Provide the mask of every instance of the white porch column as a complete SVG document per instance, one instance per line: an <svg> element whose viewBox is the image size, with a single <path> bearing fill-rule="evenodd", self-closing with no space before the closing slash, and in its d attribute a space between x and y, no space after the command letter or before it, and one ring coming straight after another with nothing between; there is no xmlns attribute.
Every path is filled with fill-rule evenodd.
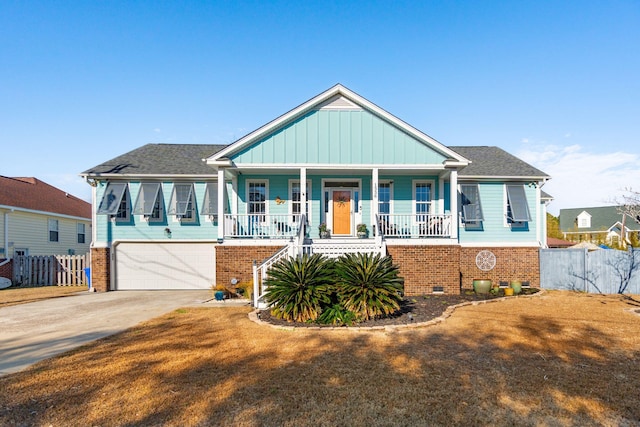
<svg viewBox="0 0 640 427"><path fill-rule="evenodd" d="M307 170L305 167L301 167L300 170L300 214L305 216L308 214L307 209L307 182L306 184L307 178Z"/></svg>
<svg viewBox="0 0 640 427"><path fill-rule="evenodd" d="M224 237L224 228L225 222L224 213L224 207L225 181L225 170L219 167L218 172L218 186L217 197L218 219L218 240L222 240Z"/></svg>
<svg viewBox="0 0 640 427"><path fill-rule="evenodd" d="M458 213L457 180L457 170L451 170L450 175L450 202L451 224L451 239L458 239Z"/></svg>
<svg viewBox="0 0 640 427"><path fill-rule="evenodd" d="M371 201L372 199L371 214L371 226L377 226L376 221L376 216L379 212L378 213L379 207L379 202L378 204L379 196L378 192L379 186L379 169L375 167L372 171L372 181L371 185L372 193Z"/></svg>
<svg viewBox="0 0 640 427"><path fill-rule="evenodd" d="M230 198L231 200L231 204L230 208L231 210L230 214L237 215L238 213L238 179L236 175L232 175L231 187L232 193Z"/></svg>

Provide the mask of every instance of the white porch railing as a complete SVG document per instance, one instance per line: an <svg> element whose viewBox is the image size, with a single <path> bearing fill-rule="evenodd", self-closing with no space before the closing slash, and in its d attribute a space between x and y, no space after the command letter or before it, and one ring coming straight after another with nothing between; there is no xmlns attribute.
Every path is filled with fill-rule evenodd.
<svg viewBox="0 0 640 427"><path fill-rule="evenodd" d="M263 214L224 214L224 236L234 238L244 237L257 238L288 238L297 236L300 229L301 219L301 215L291 215L285 214L281 215Z"/></svg>
<svg viewBox="0 0 640 427"><path fill-rule="evenodd" d="M452 214L377 214L378 219L377 230L380 235L386 238L445 238L451 236L452 218Z"/></svg>
<svg viewBox="0 0 640 427"><path fill-rule="evenodd" d="M369 253L386 255L386 247L374 242L350 243L318 243L303 245L302 248L302 253L310 255L317 253L324 255L330 258L337 258L348 253Z"/></svg>
<svg viewBox="0 0 640 427"><path fill-rule="evenodd" d="M285 258L292 258L301 254L305 235L305 227L298 227L296 238L291 240L289 244L284 247L259 265L254 260L253 269L253 303L254 307L259 307L264 305L263 300L265 293L264 279L266 278L269 269L277 262ZM306 216L302 215L297 215L298 224L306 224Z"/></svg>
<svg viewBox="0 0 640 427"><path fill-rule="evenodd" d="M333 242L329 240L310 244L305 244L305 227L299 227L297 237L290 240L288 244L277 252L272 256L260 264L254 261L253 268L253 306L259 308L266 308L264 297L267 291L264 281L268 274L269 269L277 262L285 258L291 258L305 254L312 255L310 254L319 253L331 258L337 258L343 254L359 252L364 253L379 253L383 256L386 255L386 247L382 238L368 239L363 241L343 242ZM301 216L302 223L306 223L306 218Z"/></svg>

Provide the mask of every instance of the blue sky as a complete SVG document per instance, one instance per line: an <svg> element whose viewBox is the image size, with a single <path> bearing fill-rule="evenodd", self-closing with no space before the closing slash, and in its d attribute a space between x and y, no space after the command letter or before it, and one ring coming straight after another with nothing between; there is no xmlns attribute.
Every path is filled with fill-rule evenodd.
<svg viewBox="0 0 640 427"><path fill-rule="evenodd" d="M17 1L0 1L0 175L34 176L89 201L91 188L77 176L84 170L150 142L181 143L229 143L339 82L446 145L496 145L518 156L554 177L544 188L556 198L549 208L553 214L561 208L606 205L626 187L640 188L640 1L396 2L355 1L285 2Z"/></svg>

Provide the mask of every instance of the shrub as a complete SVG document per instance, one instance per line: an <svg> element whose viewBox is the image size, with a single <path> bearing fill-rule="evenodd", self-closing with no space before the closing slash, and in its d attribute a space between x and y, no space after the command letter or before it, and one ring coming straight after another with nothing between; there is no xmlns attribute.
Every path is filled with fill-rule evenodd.
<svg viewBox="0 0 640 427"><path fill-rule="evenodd" d="M333 281L332 263L319 254L301 256L300 257L283 259L277 262L269 269L265 282L267 289L265 299L271 308L271 312L275 317L289 321L305 322L316 320L322 310L322 305L330 302L331 285Z"/></svg>
<svg viewBox="0 0 640 427"><path fill-rule="evenodd" d="M325 307L320 315L317 320L318 323L325 324L330 324L336 326L340 326L344 325L351 326L356 320L356 314L346 309L339 303L335 303Z"/></svg>
<svg viewBox="0 0 640 427"><path fill-rule="evenodd" d="M403 280L398 274L399 270L397 266L393 265L391 257L369 254L359 253L355 254L346 254L339 258L335 266L335 272L337 279L336 288L340 302L345 309L354 313L361 320L367 320L391 314L399 310L402 298Z"/></svg>

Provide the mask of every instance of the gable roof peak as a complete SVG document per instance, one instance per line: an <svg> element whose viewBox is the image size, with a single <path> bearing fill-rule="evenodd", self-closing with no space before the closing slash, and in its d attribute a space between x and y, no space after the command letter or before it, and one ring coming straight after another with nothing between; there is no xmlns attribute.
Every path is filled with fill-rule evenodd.
<svg viewBox="0 0 640 427"><path fill-rule="evenodd" d="M337 96L345 97L340 102L341 108L353 108L357 106L365 110L398 128L414 138L444 154L455 163L466 165L470 163L468 159L426 134L383 109L338 82L333 86L277 118L248 134L208 158L206 164L228 164L228 159L230 155L258 141L267 135L315 109L319 109L335 101ZM346 100L349 105L344 105Z"/></svg>

